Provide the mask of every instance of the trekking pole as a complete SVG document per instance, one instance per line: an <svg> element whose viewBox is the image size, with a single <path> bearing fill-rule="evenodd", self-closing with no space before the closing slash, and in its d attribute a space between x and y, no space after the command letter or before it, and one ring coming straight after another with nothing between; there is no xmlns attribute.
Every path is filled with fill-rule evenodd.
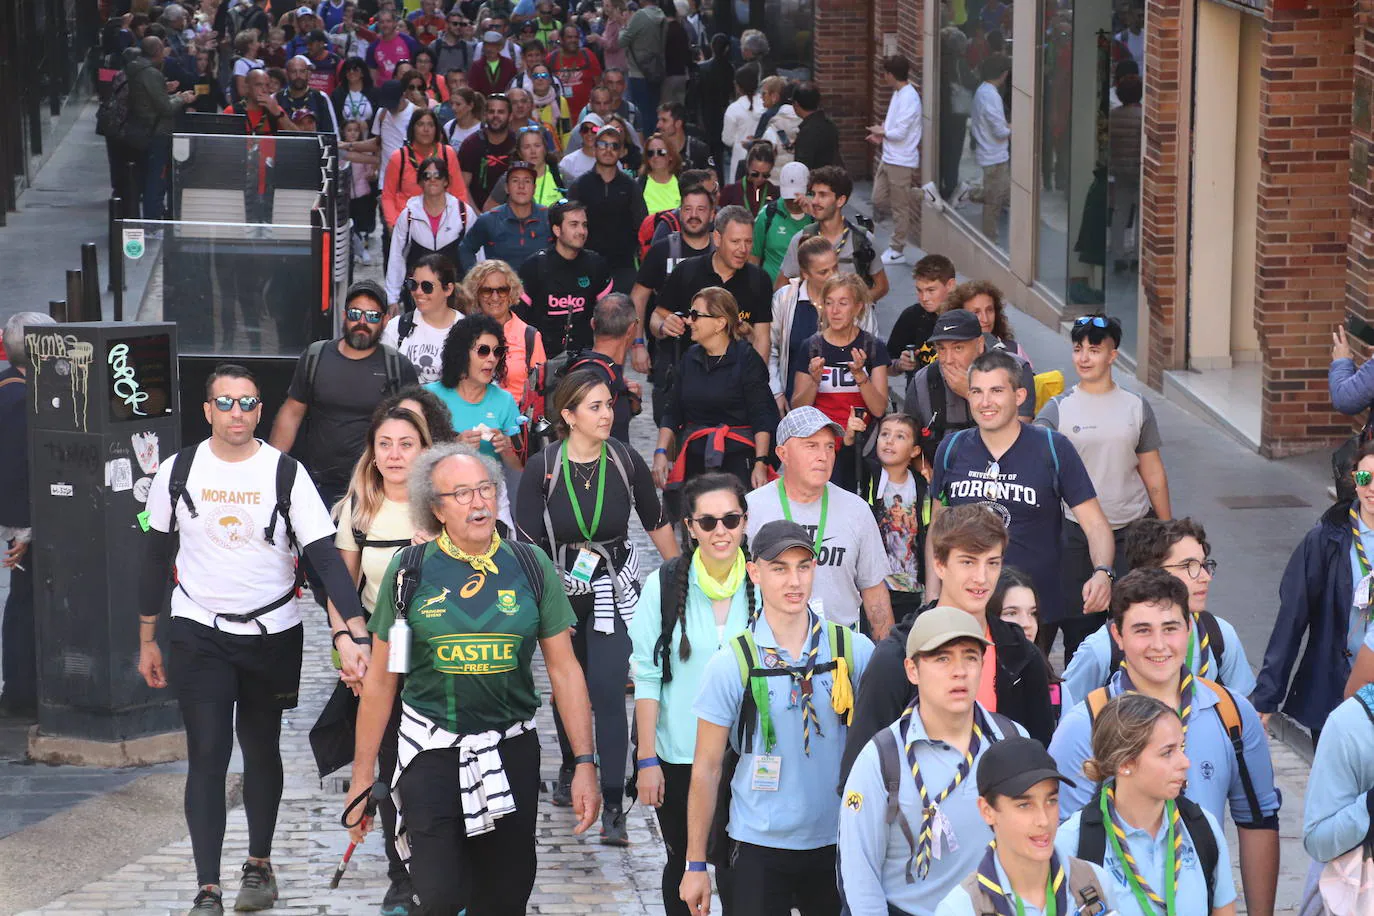
<svg viewBox="0 0 1374 916"><path fill-rule="evenodd" d="M363 807L363 812L359 822L365 826L370 822L376 812L378 802L387 795L387 788L380 780L372 785L367 794L358 797L346 808L340 822L346 829L356 825L349 823L348 816L361 800ZM337 888L359 843L351 841L345 851L329 883L330 890Z"/></svg>

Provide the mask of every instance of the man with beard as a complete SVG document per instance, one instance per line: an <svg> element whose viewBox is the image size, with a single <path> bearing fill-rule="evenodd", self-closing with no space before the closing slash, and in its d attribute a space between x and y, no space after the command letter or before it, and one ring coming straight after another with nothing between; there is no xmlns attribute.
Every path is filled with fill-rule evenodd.
<svg viewBox="0 0 1374 916"><path fill-rule="evenodd" d="M458 152L459 163L474 206L480 210L485 204L488 196L500 177L505 174L516 145L516 139L509 129L511 105L505 94L495 93L486 98L484 127L465 140Z"/></svg>
<svg viewBox="0 0 1374 916"><path fill-rule="evenodd" d="M560 30L558 48L548 57L548 65L555 71L557 79L568 95L570 111L580 112L589 104L592 88L600 77L602 69L596 55L588 49L583 48L581 32L575 24L568 23Z"/></svg>
<svg viewBox="0 0 1374 916"><path fill-rule="evenodd" d="M417 371L407 358L380 342L388 302L383 289L372 280L354 282L346 296L342 338L313 342L299 359L284 403L276 415L269 442L281 452L295 451L309 471L327 505L332 506L346 489L354 466L363 451L370 418L379 401L398 389L418 382ZM310 419L298 444L298 434L307 415Z"/></svg>
<svg viewBox="0 0 1374 916"><path fill-rule="evenodd" d="M605 260L598 253L585 249L588 234L586 207L578 201L559 202L548 209L548 217L554 244L533 256L520 267L519 272L524 291L517 311L520 317L540 331L547 356L551 359L567 349L580 350L592 345L592 312L597 301L611 292L610 272Z"/></svg>
<svg viewBox="0 0 1374 916"><path fill-rule="evenodd" d="M303 55L297 55L287 61L288 86L276 95L276 99L288 116L292 116L298 111L305 110L313 114L318 131L327 131L338 135L338 126L333 105L327 96L309 86L312 69L311 61Z"/></svg>
<svg viewBox="0 0 1374 916"><path fill-rule="evenodd" d="M616 291L624 292L632 287L636 271L635 262L638 246L637 230L647 213L643 197L634 181L618 166L624 139L615 127L605 127L598 132L595 142L596 165L572 184L568 191L569 198L582 202L587 208L588 246L603 256L608 262Z"/></svg>

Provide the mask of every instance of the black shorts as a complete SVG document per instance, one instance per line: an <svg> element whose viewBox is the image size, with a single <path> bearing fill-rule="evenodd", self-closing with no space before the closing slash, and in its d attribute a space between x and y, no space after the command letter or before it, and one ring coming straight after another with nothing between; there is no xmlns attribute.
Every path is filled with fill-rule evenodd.
<svg viewBox="0 0 1374 916"><path fill-rule="evenodd" d="M167 668L169 681L180 703L234 702L285 709L297 707L303 654L303 624L276 634L258 635L229 634L184 618L173 617L170 626L170 650Z"/></svg>

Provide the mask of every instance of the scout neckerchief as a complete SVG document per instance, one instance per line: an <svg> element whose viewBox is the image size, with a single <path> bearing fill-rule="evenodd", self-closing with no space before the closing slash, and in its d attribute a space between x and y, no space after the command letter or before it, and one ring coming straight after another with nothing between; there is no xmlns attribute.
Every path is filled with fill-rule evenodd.
<svg viewBox="0 0 1374 916"><path fill-rule="evenodd" d="M564 481L577 525L586 542L594 542L602 513L605 490L607 455L606 445L602 442L599 460L597 485L594 512L590 527L586 525L571 476L570 463L567 452L566 440L561 446L562 452L561 459ZM590 481L588 479L586 489L590 489Z"/></svg>
<svg viewBox="0 0 1374 916"><path fill-rule="evenodd" d="M693 552L692 566L697 575L698 585L706 596L713 601L731 599L742 583L745 571L745 561L743 551L738 549L733 565L724 580L715 580L707 570L702 559L702 553L699 549Z"/></svg>
<svg viewBox="0 0 1374 916"><path fill-rule="evenodd" d="M809 756L811 730L814 725L817 734L822 735L817 714L814 707L812 679L821 640L822 622L819 616L808 609L810 630L801 665L785 668L793 680L788 708L801 707L803 723L803 752ZM772 723L768 689L765 677L750 677L749 683L759 714L765 749L765 753L769 753L777 740L775 727ZM775 663L770 665L768 657L761 659L767 667L782 667L781 656L774 650Z"/></svg>
<svg viewBox="0 0 1374 916"><path fill-rule="evenodd" d="M1360 519L1353 503L1349 511L1350 517L1353 543L1356 554L1359 576L1356 582L1356 588L1371 572L1371 565L1368 559L1362 540L1360 532ZM1374 622L1374 613L1366 607L1366 623ZM1355 601L1359 600L1357 595Z"/></svg>
<svg viewBox="0 0 1374 916"><path fill-rule="evenodd" d="M502 542L499 533L493 532L491 545L485 553L477 554L470 554L463 551L454 543L445 528L440 534L438 540L438 546L447 555L457 560L470 564L477 573L481 574L486 573L497 574L498 570L492 559Z"/></svg>
<svg viewBox="0 0 1374 916"><path fill-rule="evenodd" d="M822 489L821 506L819 524L816 531L814 545L814 551L819 558L824 535L828 511L828 485ZM780 479L778 483L778 490L781 509L786 521L793 521L784 481Z"/></svg>
<svg viewBox="0 0 1374 916"><path fill-rule="evenodd" d="M998 916L1024 916L1024 905L1021 899L1010 886L1003 888L998 881L995 857L996 840L988 845L978 868L977 881L988 894ZM1046 890L1045 916L1057 916L1061 912L1068 916L1070 910L1064 869L1057 853L1052 853Z"/></svg>
<svg viewBox="0 0 1374 916"><path fill-rule="evenodd" d="M1202 623L1200 613L1191 614L1193 621L1193 631L1190 638L1186 661L1186 666L1190 670L1197 670L1198 675L1205 678L1209 676L1212 657L1210 650L1210 636L1208 630ZM1200 668L1194 669L1194 649L1197 645Z"/></svg>
<svg viewBox="0 0 1374 916"><path fill-rule="evenodd" d="M982 709L975 705L971 740L950 784L932 802L919 768L916 751L918 739L912 726L917 717L918 698L914 698L899 719L901 730L905 737L906 755L920 800L922 812L914 863L917 876L924 880L928 875L934 853L934 829L939 821L942 834L948 833L947 822L938 808L962 783L968 777L988 728Z"/></svg>
<svg viewBox="0 0 1374 916"><path fill-rule="evenodd" d="M1196 684L1194 674L1188 668L1184 667L1180 671L1179 704L1177 711L1181 720L1185 746L1191 717L1197 698ZM1138 693L1131 680L1128 671L1123 668L1120 674L1120 682L1122 693L1129 692Z"/></svg>
<svg viewBox="0 0 1374 916"><path fill-rule="evenodd" d="M1179 823L1180 813L1173 799L1165 802L1165 818L1167 826L1164 896L1154 891L1141 875L1137 864L1128 847L1125 831L1115 812L1113 785L1107 784L1100 795L1100 807L1104 822L1111 828L1106 832L1114 853L1123 865L1130 888L1144 914L1160 912L1167 916L1176 916L1176 893L1182 862L1181 850L1182 834Z"/></svg>

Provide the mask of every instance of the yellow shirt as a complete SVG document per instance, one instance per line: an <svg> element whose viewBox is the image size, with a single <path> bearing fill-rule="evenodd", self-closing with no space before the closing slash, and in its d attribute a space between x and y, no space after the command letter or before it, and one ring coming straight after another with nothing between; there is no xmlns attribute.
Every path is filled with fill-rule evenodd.
<svg viewBox="0 0 1374 916"><path fill-rule="evenodd" d="M673 176L667 183L660 183L654 180L652 176L647 176L643 194L648 213L652 214L677 208L682 203L677 176Z"/></svg>
<svg viewBox="0 0 1374 916"><path fill-rule="evenodd" d="M416 529L410 518L408 503L384 499L364 536L367 541L410 540ZM398 547L366 547L361 550L361 570L364 581L360 600L369 613L374 609L381 584L389 564ZM352 529L351 500L345 498L340 514L335 541L336 548L342 551L359 551Z"/></svg>

